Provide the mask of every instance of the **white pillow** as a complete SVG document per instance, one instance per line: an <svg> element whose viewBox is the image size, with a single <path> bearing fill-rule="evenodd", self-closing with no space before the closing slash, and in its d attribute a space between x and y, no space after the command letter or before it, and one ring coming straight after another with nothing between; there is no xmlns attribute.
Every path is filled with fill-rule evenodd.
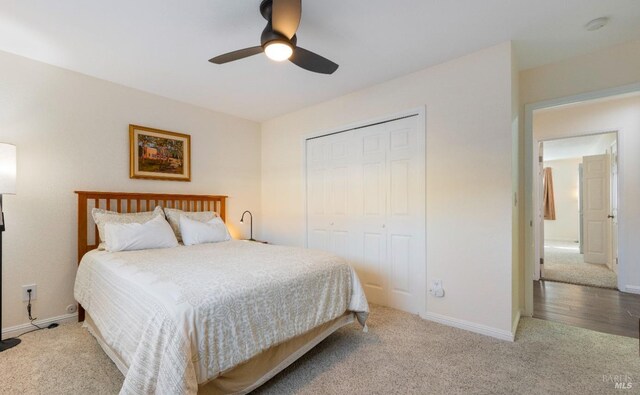
<svg viewBox="0 0 640 395"><path fill-rule="evenodd" d="M118 223L122 224L129 223L144 223L158 216L164 217L163 209L158 205L153 211L130 213L120 213L97 208L92 209L92 214L94 221L98 228L99 238L100 242L105 242L105 232L104 228L106 223Z"/></svg>
<svg viewBox="0 0 640 395"><path fill-rule="evenodd" d="M212 243L226 241L231 239L230 235L223 221L218 216L205 223L191 219L184 215L180 215L180 229L184 245L192 245L206 243Z"/></svg>
<svg viewBox="0 0 640 395"><path fill-rule="evenodd" d="M205 222L209 221L217 216L217 213L213 211L189 212L178 209L168 208L164 208L164 212L167 219L177 237L178 241L182 241L182 238L179 225L179 220L181 215L184 215L193 220L196 220L201 222Z"/></svg>
<svg viewBox="0 0 640 395"><path fill-rule="evenodd" d="M161 215L156 217L144 223L115 223L111 222L105 224L105 244L106 250L111 252L135 250L165 248L169 248L178 246L178 242L172 229L168 222Z"/></svg>

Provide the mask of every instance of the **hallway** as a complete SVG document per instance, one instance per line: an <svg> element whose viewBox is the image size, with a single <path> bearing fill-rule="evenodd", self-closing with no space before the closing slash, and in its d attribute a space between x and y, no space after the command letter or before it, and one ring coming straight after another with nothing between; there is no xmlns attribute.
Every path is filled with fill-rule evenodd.
<svg viewBox="0 0 640 395"><path fill-rule="evenodd" d="M615 290L546 281L534 281L534 313L532 317L553 321L606 333L637 338L639 337L640 302L640 295L620 292Z"/></svg>

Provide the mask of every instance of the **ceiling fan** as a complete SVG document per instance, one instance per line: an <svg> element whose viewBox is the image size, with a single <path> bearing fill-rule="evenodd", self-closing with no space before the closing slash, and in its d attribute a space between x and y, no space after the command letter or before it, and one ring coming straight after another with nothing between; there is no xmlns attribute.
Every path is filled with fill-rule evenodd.
<svg viewBox="0 0 640 395"><path fill-rule="evenodd" d="M296 33L301 19L301 0L262 0L260 7L260 13L267 20L267 24L261 35L261 45L243 49L216 56L208 61L217 64L222 64L238 60L264 52L271 60L278 61L289 60L298 66L309 71L326 74L331 74L337 70L339 66L335 63L321 56L296 45L297 41Z"/></svg>

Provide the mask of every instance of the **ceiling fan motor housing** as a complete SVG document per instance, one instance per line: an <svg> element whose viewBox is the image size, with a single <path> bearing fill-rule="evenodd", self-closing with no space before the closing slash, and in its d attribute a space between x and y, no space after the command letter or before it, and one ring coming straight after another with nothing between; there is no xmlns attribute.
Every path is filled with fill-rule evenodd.
<svg viewBox="0 0 640 395"><path fill-rule="evenodd" d="M285 42L294 47L296 46L297 38L295 35L290 39L284 35L274 30L272 24L272 4L273 0L263 0L260 5L260 12L263 17L267 20L267 24L264 29L261 35L261 45L263 48L269 43L273 41Z"/></svg>
<svg viewBox="0 0 640 395"><path fill-rule="evenodd" d="M294 35L290 40L285 36L275 31L272 27L271 22L269 22L263 31L261 35L261 46L264 47L269 43L273 41L285 42L289 44L294 47L295 47L298 38Z"/></svg>
<svg viewBox="0 0 640 395"><path fill-rule="evenodd" d="M272 11L272 1L274 0L262 0L262 1L260 5L260 12L264 19L268 20L266 21L271 21Z"/></svg>

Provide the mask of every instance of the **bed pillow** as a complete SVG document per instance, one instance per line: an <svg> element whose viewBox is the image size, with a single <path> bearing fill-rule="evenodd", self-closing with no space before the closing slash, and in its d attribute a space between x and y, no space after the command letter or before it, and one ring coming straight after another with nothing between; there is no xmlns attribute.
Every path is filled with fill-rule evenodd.
<svg viewBox="0 0 640 395"><path fill-rule="evenodd" d="M203 222L192 219L185 215L181 215L179 221L182 238L184 245L192 245L206 243L213 243L231 240L230 235L223 221L218 217L216 217L207 222Z"/></svg>
<svg viewBox="0 0 640 395"><path fill-rule="evenodd" d="M213 211L191 212L186 212L182 210L170 208L165 208L164 211L165 215L175 234L178 240L178 241L182 241L182 237L180 227L180 217L183 215L190 219L195 220L201 222L207 222L217 217L217 213Z"/></svg>
<svg viewBox="0 0 640 395"><path fill-rule="evenodd" d="M97 208L92 209L92 216L96 225L98 226L99 239L102 244L105 240L105 223L112 223L126 224L133 223L144 223L158 216L164 217L163 209L158 206L152 211L133 213L120 213Z"/></svg>
<svg viewBox="0 0 640 395"><path fill-rule="evenodd" d="M178 246L178 242L171 227L163 216L157 216L152 219L144 223L118 223L110 222L105 224L105 249L110 252L148 249L169 248Z"/></svg>

